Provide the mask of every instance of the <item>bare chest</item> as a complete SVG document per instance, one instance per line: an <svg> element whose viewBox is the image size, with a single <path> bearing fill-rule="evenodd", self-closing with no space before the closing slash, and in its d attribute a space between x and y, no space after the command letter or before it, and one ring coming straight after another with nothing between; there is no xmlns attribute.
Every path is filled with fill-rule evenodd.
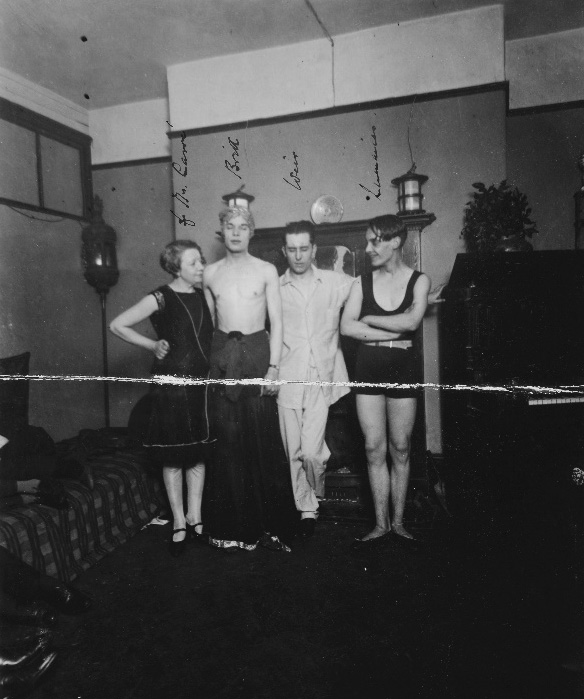
<svg viewBox="0 0 584 699"><path fill-rule="evenodd" d="M229 268L221 271L214 280L212 289L217 303L232 303L245 301L252 302L262 300L265 296L265 282L262 276L257 271L252 268L247 268L243 270L234 270Z"/></svg>
<svg viewBox="0 0 584 699"><path fill-rule="evenodd" d="M392 311L397 309L403 303L407 289L408 279L395 279L387 280L373 277L373 293L374 299L381 308L388 311Z"/></svg>

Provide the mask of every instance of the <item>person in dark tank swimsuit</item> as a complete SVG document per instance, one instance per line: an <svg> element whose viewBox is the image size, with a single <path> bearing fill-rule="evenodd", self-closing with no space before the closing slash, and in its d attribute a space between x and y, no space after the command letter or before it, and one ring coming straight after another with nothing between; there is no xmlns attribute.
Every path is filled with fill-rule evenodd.
<svg viewBox="0 0 584 699"><path fill-rule="evenodd" d="M412 535L404 528L403 517L410 472L410 446L417 405L417 389L410 385L422 382L417 373L413 345L413 334L422 321L427 306L430 281L427 276L407 266L402 259L402 249L407 236L407 227L396 215L384 215L371 220L366 232L367 250L373 270L357 279L346 304L341 323L341 333L360 341L356 361L355 382L374 384L409 384L403 387L379 385L355 388L358 419L365 438L369 478L374 504L376 523L373 530L354 543L357 548L369 548L385 542L393 535L403 542L413 540ZM388 452L392 462L388 468Z"/></svg>

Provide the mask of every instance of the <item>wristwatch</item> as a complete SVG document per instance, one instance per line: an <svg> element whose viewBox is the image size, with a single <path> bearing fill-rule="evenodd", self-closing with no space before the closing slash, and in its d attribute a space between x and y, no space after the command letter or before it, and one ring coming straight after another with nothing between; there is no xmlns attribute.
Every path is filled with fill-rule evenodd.
<svg viewBox="0 0 584 699"><path fill-rule="evenodd" d="M269 364L269 368L273 368L279 370L279 365L271 364Z"/></svg>

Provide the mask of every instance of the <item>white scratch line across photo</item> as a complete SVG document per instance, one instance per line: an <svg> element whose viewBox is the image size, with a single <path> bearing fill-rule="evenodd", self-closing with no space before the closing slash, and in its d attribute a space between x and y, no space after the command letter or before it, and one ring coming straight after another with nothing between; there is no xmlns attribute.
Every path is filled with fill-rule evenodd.
<svg viewBox="0 0 584 699"><path fill-rule="evenodd" d="M571 392L578 393L584 391L584 385L569 385L556 387L525 385L503 385L499 386L481 385L426 383L403 384L397 383L332 382L312 382L300 380L282 380L272 381L260 378L248 379L195 379L172 376L157 376L149 378L140 378L105 376L61 375L0 375L1 381L20 380L43 381L98 381L168 385L213 385L217 384L234 385L264 385L273 384L277 385L292 384L327 386L366 387L381 386L385 388L416 388L450 390L456 391L469 390L488 392L520 393L531 392L529 393L564 394Z"/></svg>

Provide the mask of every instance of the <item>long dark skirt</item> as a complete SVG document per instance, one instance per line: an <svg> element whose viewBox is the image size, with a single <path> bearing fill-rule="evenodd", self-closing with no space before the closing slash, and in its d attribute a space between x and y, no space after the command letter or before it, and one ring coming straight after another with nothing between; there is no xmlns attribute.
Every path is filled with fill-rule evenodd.
<svg viewBox="0 0 584 699"><path fill-rule="evenodd" d="M210 430L210 419L208 414L207 399L208 387L187 385L154 385L148 393L140 399L132 411L128 426L129 434L139 443L148 448L160 463L190 467L200 462L207 462L213 440Z"/></svg>
<svg viewBox="0 0 584 699"><path fill-rule="evenodd" d="M227 394L225 385L219 385L214 388L210 401L212 425L216 441L213 447L213 457L207 475L204 520L213 545L221 547L235 546L253 549L260 540L266 541L265 534L278 537L281 542L290 541L298 514L295 507L289 466L281 440L276 401L274 397L260 396L258 386L249 387L234 400ZM261 344L268 343L265 334Z"/></svg>

